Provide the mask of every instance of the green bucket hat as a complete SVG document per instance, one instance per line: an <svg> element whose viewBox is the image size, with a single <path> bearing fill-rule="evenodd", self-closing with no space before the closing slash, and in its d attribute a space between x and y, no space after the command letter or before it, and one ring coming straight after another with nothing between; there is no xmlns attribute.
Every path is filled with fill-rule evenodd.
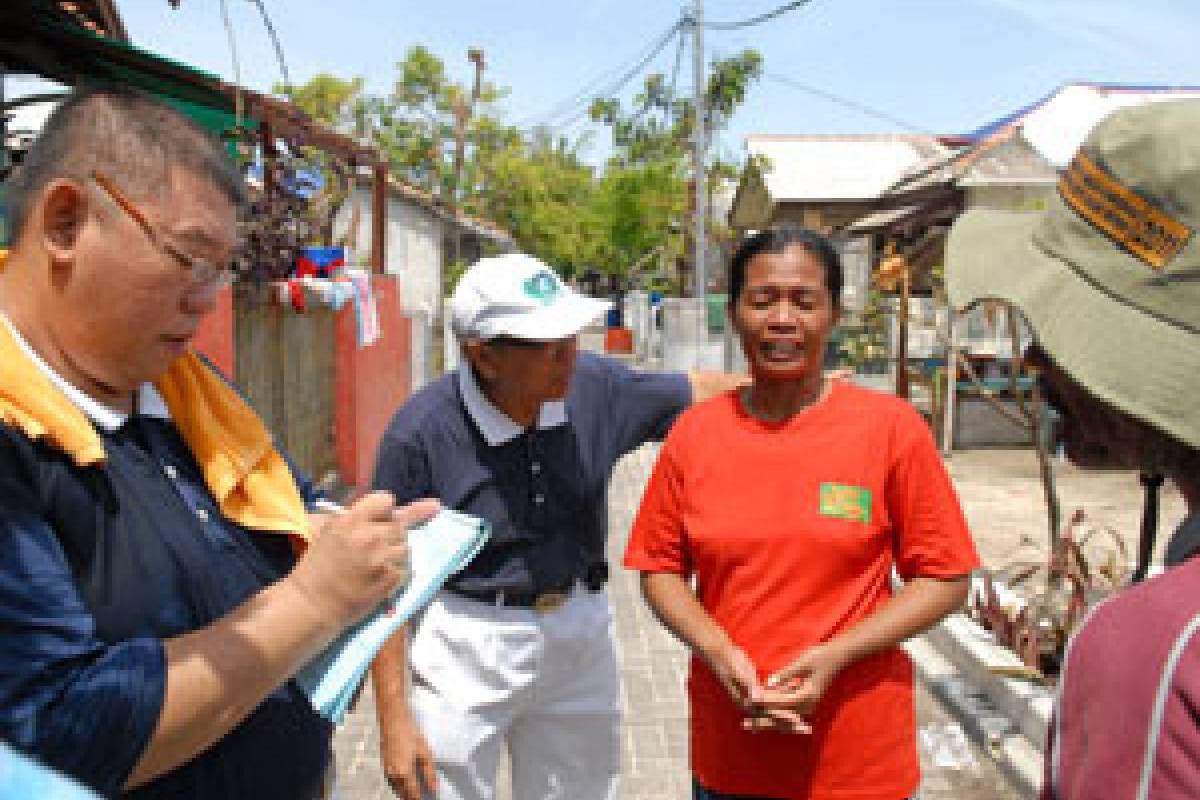
<svg viewBox="0 0 1200 800"><path fill-rule="evenodd" d="M1040 345L1061 367L1094 396L1200 450L1200 235L1200 99L1152 103L1118 110L1097 124L1060 178L1057 192L1041 213L972 210L962 214L949 233L946 254L946 285L951 304L960 311L985 298L1006 301L1021 309Z"/></svg>

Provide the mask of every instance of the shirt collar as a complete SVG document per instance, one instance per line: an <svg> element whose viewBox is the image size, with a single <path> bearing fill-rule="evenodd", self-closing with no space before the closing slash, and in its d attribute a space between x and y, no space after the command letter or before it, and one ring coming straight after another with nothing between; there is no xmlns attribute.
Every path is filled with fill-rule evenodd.
<svg viewBox="0 0 1200 800"><path fill-rule="evenodd" d="M61 392L102 431L110 433L117 430L127 421L129 414L102 404L67 381L39 356L5 315L0 314L0 319L7 325L19 347ZM140 415L170 420L171 416L163 398L151 383L145 383L139 389L136 406Z"/></svg>
<svg viewBox="0 0 1200 800"><path fill-rule="evenodd" d="M498 446L516 438L525 430L490 402L481 389L468 362L463 358L458 367L459 385L466 409L485 439L489 446ZM549 429L567 423L566 403L562 399L543 403L540 408L537 424L538 429Z"/></svg>
<svg viewBox="0 0 1200 800"><path fill-rule="evenodd" d="M1185 518L1169 540L1164 559L1165 565L1169 567L1175 566L1190 558L1200 550L1200 510L1190 514Z"/></svg>

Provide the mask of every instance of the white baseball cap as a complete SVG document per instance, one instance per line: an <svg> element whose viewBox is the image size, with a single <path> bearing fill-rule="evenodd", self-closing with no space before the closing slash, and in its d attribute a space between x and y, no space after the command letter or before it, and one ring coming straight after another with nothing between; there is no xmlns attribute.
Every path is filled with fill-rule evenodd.
<svg viewBox="0 0 1200 800"><path fill-rule="evenodd" d="M501 336L538 341L550 341L573 336L610 308L611 303L581 295L565 285L548 265L527 254L513 253L481 259L469 268L460 280L450 300L451 324L459 340L474 338L486 340Z"/></svg>

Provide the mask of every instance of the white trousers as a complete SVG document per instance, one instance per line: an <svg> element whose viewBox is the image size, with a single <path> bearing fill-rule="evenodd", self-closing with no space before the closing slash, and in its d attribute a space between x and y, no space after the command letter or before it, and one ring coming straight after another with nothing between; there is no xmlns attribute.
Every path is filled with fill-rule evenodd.
<svg viewBox="0 0 1200 800"><path fill-rule="evenodd" d="M619 736L620 715L612 611L606 593L575 588L563 606L549 612L490 605L441 591L416 622L410 650L413 711L437 763L439 785L438 800L493 800L499 758L506 744L510 757L514 800L616 800L620 759Z"/></svg>

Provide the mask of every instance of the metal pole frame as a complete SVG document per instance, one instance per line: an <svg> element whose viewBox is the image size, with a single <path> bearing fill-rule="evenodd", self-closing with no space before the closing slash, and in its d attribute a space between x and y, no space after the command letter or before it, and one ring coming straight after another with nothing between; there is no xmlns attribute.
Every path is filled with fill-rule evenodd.
<svg viewBox="0 0 1200 800"><path fill-rule="evenodd" d="M947 384L944 402L942 432L942 455L948 457L954 449L954 429L956 413L958 357L957 322L957 312L952 305L947 304L947 329L946 380Z"/></svg>

